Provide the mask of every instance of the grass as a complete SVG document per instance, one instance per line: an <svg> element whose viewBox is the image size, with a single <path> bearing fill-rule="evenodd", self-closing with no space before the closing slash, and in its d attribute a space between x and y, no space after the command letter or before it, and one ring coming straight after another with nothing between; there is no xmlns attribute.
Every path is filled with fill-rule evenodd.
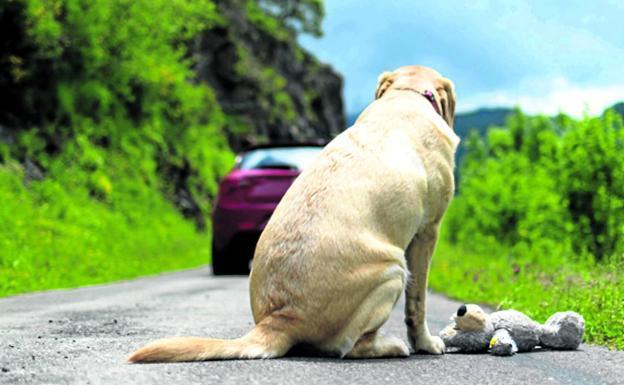
<svg viewBox="0 0 624 385"><path fill-rule="evenodd" d="M0 292L0 296L50 289L75 287L130 278L160 272L194 267L210 262L210 233L198 233L191 221L184 219L174 207L154 188L149 188L137 178L117 177L105 178L109 195L104 198L94 198L89 190L79 184L71 186L71 169L66 175L23 183L23 175L18 163L0 164Z"/></svg>
<svg viewBox="0 0 624 385"><path fill-rule="evenodd" d="M524 312L539 322L544 322L549 316L558 311L573 310L583 315L586 321L585 342L607 346L611 348L624 349L624 277L622 273L622 263L609 263L571 262L548 255L535 256L531 258L518 258L503 247L494 247L484 252L477 252L457 246L443 240L438 246L432 265L430 285L433 289L465 302L486 304L498 309L512 308Z"/></svg>

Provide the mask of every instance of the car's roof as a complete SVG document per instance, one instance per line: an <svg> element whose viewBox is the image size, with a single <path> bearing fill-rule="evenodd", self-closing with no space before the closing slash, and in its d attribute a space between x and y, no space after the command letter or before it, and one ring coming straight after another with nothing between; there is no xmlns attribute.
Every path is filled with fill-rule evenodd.
<svg viewBox="0 0 624 385"><path fill-rule="evenodd" d="M320 139L315 141L299 142L277 142L269 143L254 145L244 148L241 152L245 153L254 150L260 149L281 148L311 147L323 147L329 142L325 140Z"/></svg>

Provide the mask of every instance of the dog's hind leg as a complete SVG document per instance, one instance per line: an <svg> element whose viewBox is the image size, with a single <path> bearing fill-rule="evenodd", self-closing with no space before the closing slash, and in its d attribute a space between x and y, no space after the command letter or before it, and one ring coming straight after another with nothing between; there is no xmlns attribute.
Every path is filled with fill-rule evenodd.
<svg viewBox="0 0 624 385"><path fill-rule="evenodd" d="M366 358L408 356L409 351L405 343L397 338L378 336L377 331L387 320L403 290L405 279L402 268L395 266L388 269L393 275L382 282L370 292L357 308L346 326L337 337L324 347L328 350L339 351L342 357L355 358Z"/></svg>

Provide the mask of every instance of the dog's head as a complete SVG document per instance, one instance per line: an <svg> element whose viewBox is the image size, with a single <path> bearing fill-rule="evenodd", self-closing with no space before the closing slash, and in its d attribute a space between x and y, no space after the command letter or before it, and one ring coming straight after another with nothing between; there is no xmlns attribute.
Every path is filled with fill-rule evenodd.
<svg viewBox="0 0 624 385"><path fill-rule="evenodd" d="M438 109L442 117L452 129L453 125L455 109L455 93L453 83L448 79L443 77L436 71L427 67L414 65L401 67L391 72L383 72L379 77L375 95L376 100L381 97L389 90L394 89L409 89L421 93L429 91L433 92Z"/></svg>

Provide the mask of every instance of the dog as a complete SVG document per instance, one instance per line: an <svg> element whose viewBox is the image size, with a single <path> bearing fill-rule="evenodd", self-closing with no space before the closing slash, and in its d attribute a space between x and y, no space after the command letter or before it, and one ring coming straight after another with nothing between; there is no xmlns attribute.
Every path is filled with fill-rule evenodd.
<svg viewBox="0 0 624 385"><path fill-rule="evenodd" d="M403 291L406 295L405 320L409 344L415 352L443 354L445 347L441 339L430 334L426 321L426 301L429 266L437 239L441 220L454 193L454 153L460 140L453 130L455 95L453 83L434 70L423 66L406 66L380 75L373 102L361 113L354 125L331 141L293 183L275 210L257 244L250 276L250 298L256 327L240 339L228 340L183 337L158 340L143 347L129 357L130 362L160 362L271 358L283 356L294 346L304 344L328 356L351 358L404 357L410 354L408 346L399 338L379 335L378 330L388 319Z"/></svg>

